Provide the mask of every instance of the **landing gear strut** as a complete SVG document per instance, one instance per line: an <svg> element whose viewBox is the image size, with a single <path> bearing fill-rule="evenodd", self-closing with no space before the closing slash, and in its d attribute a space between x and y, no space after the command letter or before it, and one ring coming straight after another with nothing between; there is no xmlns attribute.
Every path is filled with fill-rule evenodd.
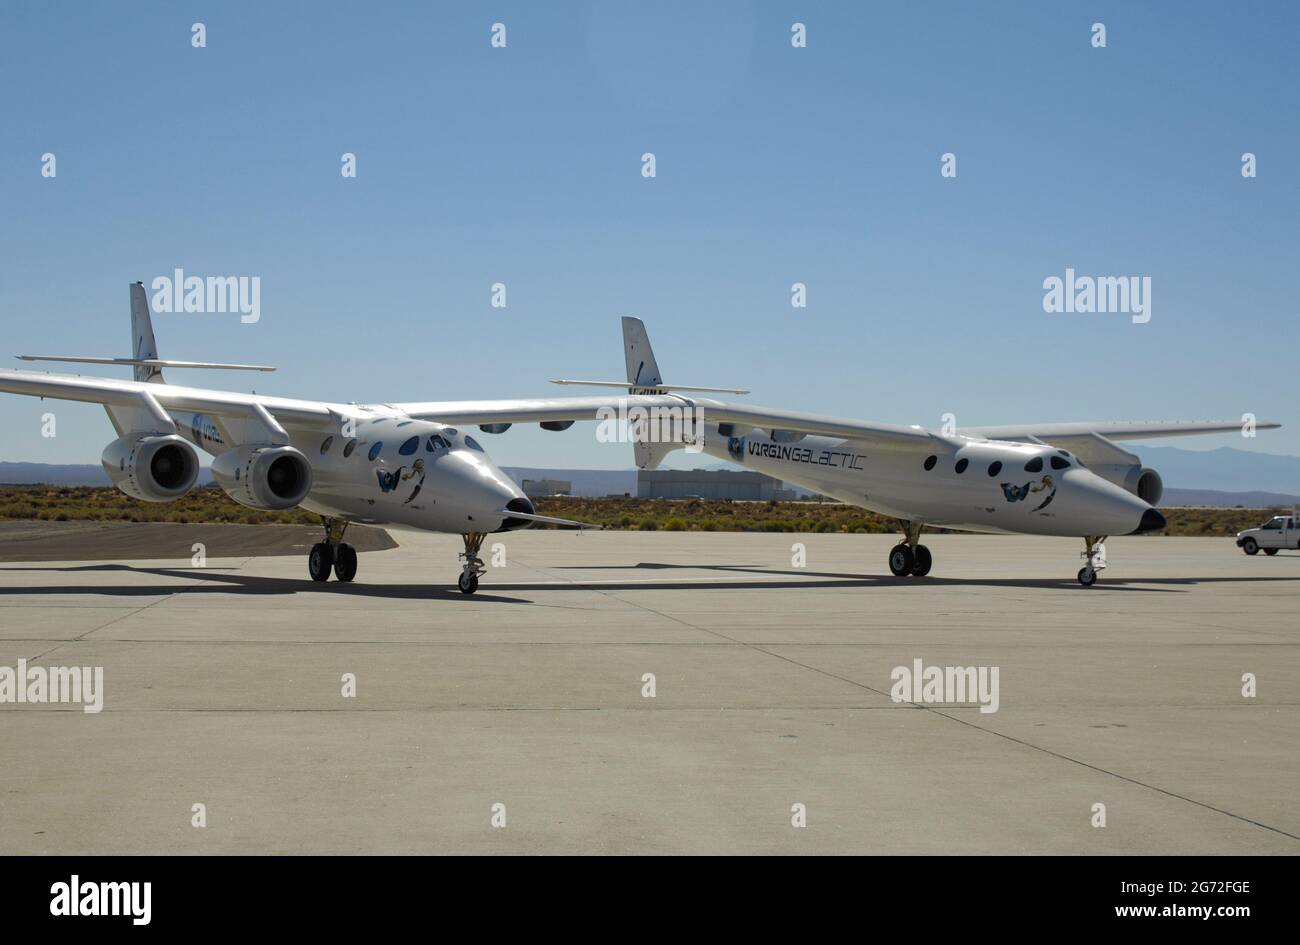
<svg viewBox="0 0 1300 945"><path fill-rule="evenodd" d="M320 582L328 581L331 569L339 582L351 582L355 577L358 563L356 549L342 540L348 524L345 520L327 517L321 517L325 532L325 541L314 544L309 553L309 573L313 581Z"/></svg>
<svg viewBox="0 0 1300 945"><path fill-rule="evenodd" d="M901 522L904 541L893 548L889 555L889 565L891 572L898 577L910 575L920 577L927 575L932 568L932 557L928 547L918 544L923 525L920 521Z"/></svg>
<svg viewBox="0 0 1300 945"><path fill-rule="evenodd" d="M465 550L459 557L463 561L462 572L458 579L458 586L461 592L466 595L473 594L478 588L479 576L487 571L482 559L478 555L482 543L485 537L485 533L471 533L462 533Z"/></svg>
<svg viewBox="0 0 1300 945"><path fill-rule="evenodd" d="M1107 568L1104 544L1105 536L1084 536L1085 550L1081 556L1087 560L1085 566L1078 571L1077 578L1080 584L1086 587L1091 586L1096 582L1098 572Z"/></svg>

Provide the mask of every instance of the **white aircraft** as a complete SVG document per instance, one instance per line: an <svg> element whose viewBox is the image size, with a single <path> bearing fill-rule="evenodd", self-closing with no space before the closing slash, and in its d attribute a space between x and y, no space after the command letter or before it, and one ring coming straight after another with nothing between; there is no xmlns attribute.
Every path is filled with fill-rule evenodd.
<svg viewBox="0 0 1300 945"><path fill-rule="evenodd" d="M1113 441L1240 431L1238 422L1083 422L956 429L951 433L740 405L701 398L677 398L688 414L659 422L637 418L636 460L639 468L653 468L687 440L696 450L898 520L904 538L889 554L889 567L894 576L925 576L932 568L932 555L918 540L925 525L975 532L1083 537L1085 563L1076 576L1082 585L1091 587L1106 564L1103 542L1108 535L1138 534L1164 528L1168 522L1155 507L1164 491L1160 475ZM627 376L626 382L557 380L552 383L626 388L629 395L665 395L672 391L720 391L725 389L664 385L643 322L625 316L623 326ZM1277 428L1278 423L1258 422L1255 429Z"/></svg>
<svg viewBox="0 0 1300 945"><path fill-rule="evenodd" d="M669 431L668 442L656 442L656 424L633 422L638 466L652 468L688 438L706 452L901 520L905 540L890 553L890 568L897 576L928 574L932 557L918 539L925 524L966 530L1084 536L1088 561L1078 579L1091 585L1105 558L1098 549L1103 536L1162 528L1166 521L1152 506L1160 498L1160 476L1105 438L1131 438L1236 431L1236 423L1084 423L966 430L951 434L688 397L672 391L743 392L663 384L641 320L623 319L627 382L579 382L627 389L617 396L379 404L340 404L180 386L165 382L162 368L273 369L262 366L161 360L158 356L144 286L131 285L132 358L21 356L24 360L131 365L134 381L0 369L0 391L103 404L118 435L100 458L111 481L126 494L145 501L173 501L193 487L199 471L198 448L213 455L212 472L219 486L237 502L255 509L280 510L300 506L321 516L325 534L308 555L311 579L352 581L358 568L355 550L342 541L349 522L461 534L464 541L459 589L473 594L485 569L478 554L485 534L547 523L580 528L583 524L536 514L532 504L461 427L476 425L485 433L503 433L514 423L537 422L546 430L565 430L578 420L601 420L629 412L672 419L702 413L706 422Z"/></svg>

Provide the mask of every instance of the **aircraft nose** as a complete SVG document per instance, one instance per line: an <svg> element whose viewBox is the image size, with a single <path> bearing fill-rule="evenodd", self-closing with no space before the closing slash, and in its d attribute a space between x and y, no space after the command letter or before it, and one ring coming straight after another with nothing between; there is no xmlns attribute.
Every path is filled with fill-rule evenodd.
<svg viewBox="0 0 1300 945"><path fill-rule="evenodd" d="M455 502L463 507L478 530L487 531L522 527L528 523L523 519L512 519L496 513L506 510L532 514L533 506L514 482L482 453L465 450L455 450L449 453L442 464L451 478L450 492Z"/></svg>
<svg viewBox="0 0 1300 945"><path fill-rule="evenodd" d="M1164 515L1153 508L1149 508L1143 512L1139 525L1129 534L1140 534L1148 532L1162 530L1167 526L1167 521Z"/></svg>

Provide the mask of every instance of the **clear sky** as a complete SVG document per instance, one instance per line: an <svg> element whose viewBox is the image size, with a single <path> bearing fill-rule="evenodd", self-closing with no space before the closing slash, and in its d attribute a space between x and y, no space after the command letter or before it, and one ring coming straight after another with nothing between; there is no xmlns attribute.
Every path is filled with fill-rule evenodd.
<svg viewBox="0 0 1300 945"><path fill-rule="evenodd" d="M667 381L753 388L753 403L934 427L950 411L961 425L1091 419L1237 419L1246 411L1285 423L1284 431L1185 442L1300 455L1300 297L1297 293L1300 141L1300 6L1290 3L1130 3L532 2L522 3L8 3L0 8L0 259L1 353L129 355L128 283L171 273L260 276L261 320L250 325L229 314L156 314L162 357L277 364L275 375L172 372L174 381L320 399L369 402L578 394L546 383L551 377L621 378L619 315L644 317ZM93 463L114 434L101 408L0 395L0 460ZM1151 277L1152 319L1043 312L1044 278L1078 274ZM517 428L484 444L502 464L628 468L631 448L597 443L590 425L559 434ZM58 436L42 439L40 415L55 409ZM492 283L507 284L507 308L490 307ZM793 282L807 284L807 308L790 306ZM342 153L357 155L357 178L340 176ZM791 47L792 23L806 23L807 48ZM206 24L207 48L191 47L192 23ZM492 23L506 24L506 48L491 48ZM957 178L940 176L943 153L956 154ZM1257 178L1240 174L1245 151L1257 154ZM57 178L41 177L44 153L56 154ZM642 177L642 153L655 153L657 177ZM1107 47L1093 48L1091 25L1105 23Z"/></svg>

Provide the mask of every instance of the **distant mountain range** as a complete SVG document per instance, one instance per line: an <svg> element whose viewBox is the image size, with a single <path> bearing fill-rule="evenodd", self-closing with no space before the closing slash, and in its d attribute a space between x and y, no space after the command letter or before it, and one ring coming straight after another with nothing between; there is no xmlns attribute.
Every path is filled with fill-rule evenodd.
<svg viewBox="0 0 1300 945"><path fill-rule="evenodd" d="M1242 506L1252 508L1279 506L1300 506L1300 457L1251 452L1225 447L1207 451L1194 451L1171 447L1144 447L1137 451L1146 464L1158 470L1165 483L1164 505ZM597 470L503 467L504 471L519 483L524 479L555 479L571 481L575 496L637 495L637 470ZM109 485L108 478L98 464L57 465L19 462L0 462L0 484L45 483L59 485ZM734 469L738 467L701 456L699 463L685 456L674 457L673 468ZM201 470L199 484L209 484L212 480L209 469Z"/></svg>
<svg viewBox="0 0 1300 945"><path fill-rule="evenodd" d="M1292 508L1300 508L1300 496L1255 490L1238 492L1190 489L1177 489L1165 488L1161 505L1167 507L1192 506L1259 508L1285 507Z"/></svg>

